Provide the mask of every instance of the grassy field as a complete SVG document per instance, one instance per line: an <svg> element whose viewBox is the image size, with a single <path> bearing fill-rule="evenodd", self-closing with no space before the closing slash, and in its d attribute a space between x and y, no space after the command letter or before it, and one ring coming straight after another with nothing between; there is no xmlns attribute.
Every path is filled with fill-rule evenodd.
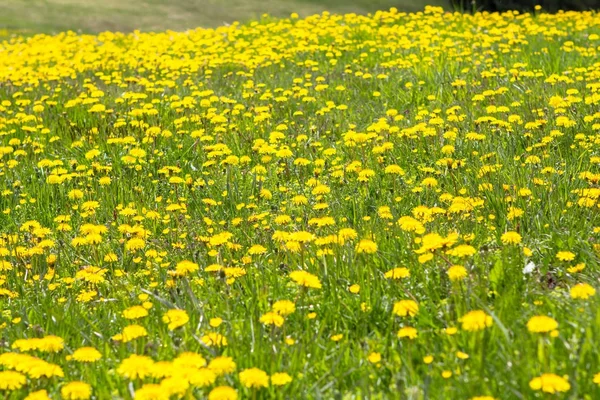
<svg viewBox="0 0 600 400"><path fill-rule="evenodd" d="M459 400L600 399L600 111L600 15L592 13L463 15L428 6L422 13L379 12L369 16L331 14L290 18L182 32L75 34L11 36L0 44L0 394L6 400L169 399L455 399Z"/></svg>
<svg viewBox="0 0 600 400"><path fill-rule="evenodd" d="M353 12L365 14L394 6L405 11L421 11L426 3L420 1L412 2L405 0L181 0L174 1L152 0L121 1L117 0L94 1L86 0L2 0L0 4L0 29L21 29L34 32L53 32L71 30L87 32L114 31L132 31L136 29L150 31L170 29L179 31L199 27L212 27L236 21L246 21L252 19L259 19L264 12L277 17L286 17L295 12L303 16L319 13L325 10L335 13L346 13ZM446 5L443 0L427 4Z"/></svg>

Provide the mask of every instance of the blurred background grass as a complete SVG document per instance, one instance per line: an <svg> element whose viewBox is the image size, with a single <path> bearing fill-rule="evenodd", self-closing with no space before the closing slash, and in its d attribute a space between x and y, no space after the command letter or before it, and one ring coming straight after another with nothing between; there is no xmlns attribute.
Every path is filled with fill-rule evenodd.
<svg viewBox="0 0 600 400"><path fill-rule="evenodd" d="M355 12L364 14L396 6L400 11L418 11L423 9L425 5L440 5L447 7L448 2L444 0L0 0L0 29L53 33L60 31L71 30L91 33L109 30L114 31L131 31L135 29L153 31L169 29L176 30L183 30L196 27L212 27L235 21L246 21L259 18L265 12L277 17L284 17L295 11L302 16L319 13L325 10L337 13Z"/></svg>

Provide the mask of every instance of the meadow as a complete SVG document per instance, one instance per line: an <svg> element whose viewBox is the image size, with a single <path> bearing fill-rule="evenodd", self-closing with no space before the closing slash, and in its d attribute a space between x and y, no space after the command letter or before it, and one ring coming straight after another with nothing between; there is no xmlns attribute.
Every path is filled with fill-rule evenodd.
<svg viewBox="0 0 600 400"><path fill-rule="evenodd" d="M138 0L131 1L111 0L1 0L0 5L0 29L18 30L24 33L56 33L69 30L86 33L97 33L103 31L132 31L138 29L143 31L174 30L179 31L200 27L214 27L239 21L247 21L259 19L266 11L273 17L288 17L293 11L303 17L326 11L333 13L354 13L365 14L394 6L404 11L421 11L425 5L449 6L450 2L446 0L251 0Z"/></svg>
<svg viewBox="0 0 600 400"><path fill-rule="evenodd" d="M309 16L263 17L253 22L186 31L37 35L8 34L0 43L0 391L5 399L333 399L600 399L600 304L598 295L600 242L600 14L589 12L460 14L430 6L419 12L379 11L370 15L322 13Z"/></svg>

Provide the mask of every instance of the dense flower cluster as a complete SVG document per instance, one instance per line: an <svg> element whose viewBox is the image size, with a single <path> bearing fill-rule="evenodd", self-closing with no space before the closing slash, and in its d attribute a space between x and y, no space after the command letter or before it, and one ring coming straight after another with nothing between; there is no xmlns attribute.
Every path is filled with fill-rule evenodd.
<svg viewBox="0 0 600 400"><path fill-rule="evenodd" d="M271 19L187 32L74 34L10 36L0 43L0 398L40 399L299 398L388 398L527 399L545 395L600 398L598 269L600 245L600 14L588 12L459 14L431 7L410 15L393 9L366 16L321 14L305 18Z"/></svg>

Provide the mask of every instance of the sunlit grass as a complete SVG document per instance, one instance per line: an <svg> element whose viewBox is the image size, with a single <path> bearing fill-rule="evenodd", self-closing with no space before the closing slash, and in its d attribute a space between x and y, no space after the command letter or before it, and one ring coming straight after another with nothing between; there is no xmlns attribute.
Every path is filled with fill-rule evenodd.
<svg viewBox="0 0 600 400"><path fill-rule="evenodd" d="M600 17L594 13L461 15L431 7L411 15L393 9L368 16L328 14L284 19L264 18L258 22L184 32L8 37L0 45L0 287L1 320L0 391L8 399L74 399L263 398L352 398L467 399L598 398L600 381L598 288L600 77Z"/></svg>
<svg viewBox="0 0 600 400"><path fill-rule="evenodd" d="M427 4L446 6L450 4L444 0L438 0L428 3L420 1L394 0L179 0L175 1L159 0L141 0L129 1L107 0L100 1L84 0L3 0L0 4L0 29L20 30L32 33L53 33L70 30L91 33L106 31L123 31L128 32L138 29L143 31L170 30L181 31L198 27L214 27L238 21L258 20L265 12L276 17L287 17L293 12L306 16L327 11L334 13L354 13L365 14L394 6L404 11L420 11Z"/></svg>

